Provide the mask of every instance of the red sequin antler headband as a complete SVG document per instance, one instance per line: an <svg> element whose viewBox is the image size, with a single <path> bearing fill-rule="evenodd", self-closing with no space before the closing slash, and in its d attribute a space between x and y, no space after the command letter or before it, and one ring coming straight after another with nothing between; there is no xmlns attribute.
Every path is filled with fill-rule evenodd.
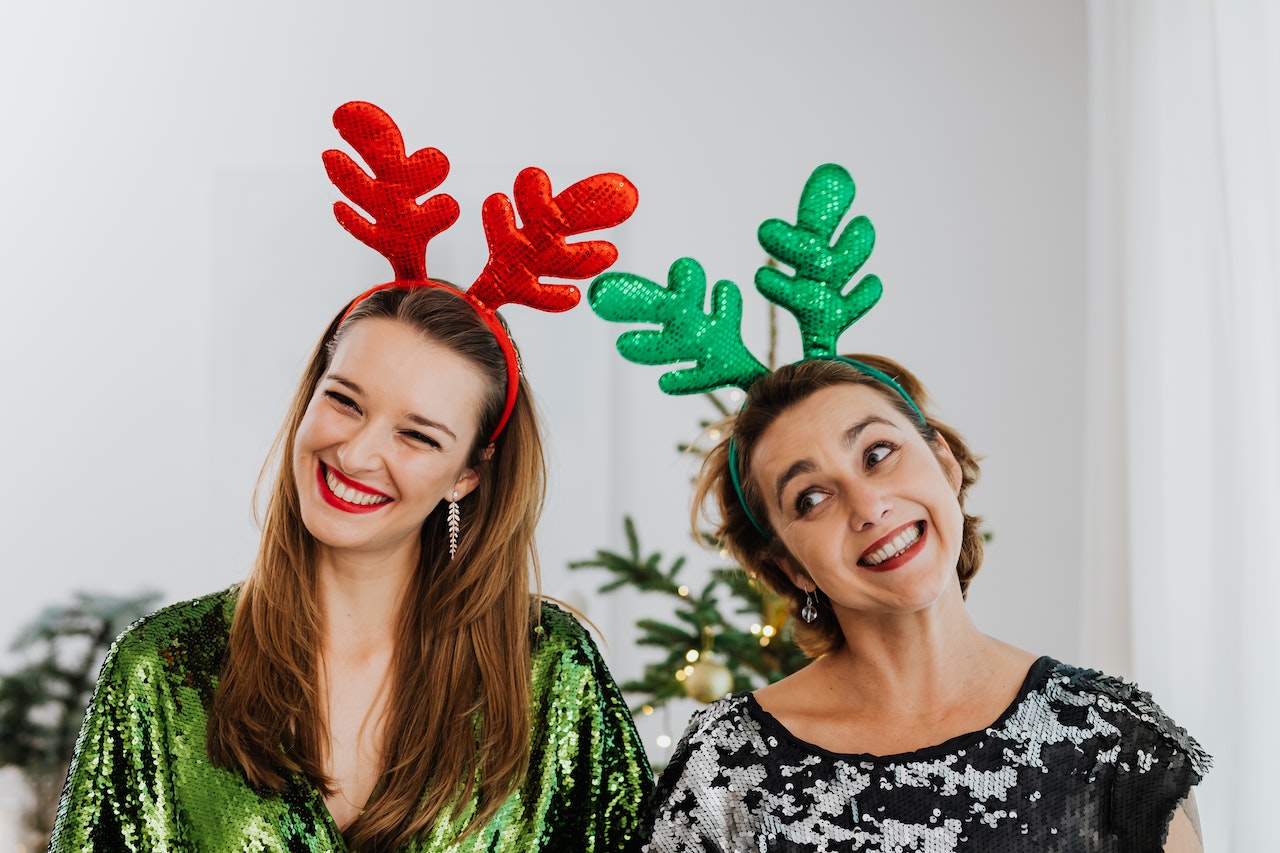
<svg viewBox="0 0 1280 853"><path fill-rule="evenodd" d="M441 193L416 201L438 187L449 173L448 159L437 149L425 148L408 155L400 131L389 115L368 102L348 102L335 110L333 122L342 137L357 151L373 173L372 177L344 152L330 149L322 155L328 176L349 200L368 213L372 222L342 200L334 203L335 216L346 230L392 262L395 279L362 293L348 310L373 293L388 288L436 287L451 290L467 301L491 329L506 359L508 383L504 409L490 440L498 438L514 407L519 381L519 365L514 345L494 312L504 304L522 304L542 311L559 312L576 306L581 295L574 285L542 284L540 276L576 279L590 278L609 268L617 258L616 246L603 239L566 243L569 236L615 226L628 219L638 203L637 189L623 175L612 173L593 175L552 196L549 177L541 170L530 166L519 173L514 184L514 208L508 196L497 192L484 201L481 214L489 249L488 263L465 293L427 278L426 253L428 241L458 220L459 206L451 196Z"/></svg>

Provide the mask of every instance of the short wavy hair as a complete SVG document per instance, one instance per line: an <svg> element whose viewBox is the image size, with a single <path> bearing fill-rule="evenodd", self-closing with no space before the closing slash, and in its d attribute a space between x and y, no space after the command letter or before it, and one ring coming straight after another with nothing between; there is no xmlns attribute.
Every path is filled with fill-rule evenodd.
<svg viewBox="0 0 1280 853"><path fill-rule="evenodd" d="M957 432L930 414L928 396L920 380L901 365L883 356L855 354L847 356L894 378L921 410L923 423L898 392L844 361L829 359L807 360L781 367L752 384L742 409L720 426L721 439L707 455L695 483L692 523L696 532L708 521L717 540L749 575L789 602L794 638L808 656L818 657L840 648L845 640L832 609L820 608L817 620L808 624L796 617L805 603L805 593L794 585L777 560L786 550L774 534L760 532L744 509L730 477L729 440L735 442L740 478L752 517L767 519L765 502L749 470L755 443L779 416L821 389L845 383L869 387L891 404L936 451L940 438L945 441L961 470L958 500L964 517L961 547L956 570L964 594L983 560L984 540L980 528L981 518L963 511L967 492L980 475L978 460Z"/></svg>

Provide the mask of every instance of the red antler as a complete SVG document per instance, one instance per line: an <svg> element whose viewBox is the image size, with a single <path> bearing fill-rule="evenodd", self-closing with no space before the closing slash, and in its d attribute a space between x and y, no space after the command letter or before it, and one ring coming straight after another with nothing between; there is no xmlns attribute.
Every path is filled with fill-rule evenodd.
<svg viewBox="0 0 1280 853"><path fill-rule="evenodd" d="M517 227L510 199L500 192L490 196L482 206L482 219L490 250L488 263L467 294L493 312L502 304L518 303L546 311L563 311L577 305L581 295L573 285L543 285L538 278L544 275L576 279L588 278L606 270L617 258L617 248L608 241L592 240L569 244L564 240L568 236L615 226L631 216L639 199L634 185L621 175L612 173L595 175L578 182L552 198L550 180L542 170L531 167L519 172L514 187L515 206L523 226Z"/></svg>
<svg viewBox="0 0 1280 853"><path fill-rule="evenodd" d="M342 137L359 153L373 173L372 179L350 156L339 150L324 151L323 160L330 179L352 201L373 217L372 223L343 201L334 203L335 218L354 236L390 260L397 280L426 280L425 255L428 242L437 234L451 226L459 216L458 203L448 194L436 194L418 204L417 199L439 186L448 174L449 164L444 154L435 148L420 149L407 157L401 132L389 115L373 104L358 101L344 104L335 111L333 122Z"/></svg>

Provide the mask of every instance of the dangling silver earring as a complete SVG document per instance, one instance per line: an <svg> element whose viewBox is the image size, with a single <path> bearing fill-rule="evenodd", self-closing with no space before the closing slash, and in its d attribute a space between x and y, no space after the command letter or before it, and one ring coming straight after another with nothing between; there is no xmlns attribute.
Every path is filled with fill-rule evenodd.
<svg viewBox="0 0 1280 853"><path fill-rule="evenodd" d="M454 491L448 507L447 523L449 539L449 552L452 560L457 551L460 527L460 510L457 501L457 492Z"/></svg>
<svg viewBox="0 0 1280 853"><path fill-rule="evenodd" d="M800 613L802 619L808 624L813 623L818 617L818 611L815 605L812 590L806 589L806 602Z"/></svg>

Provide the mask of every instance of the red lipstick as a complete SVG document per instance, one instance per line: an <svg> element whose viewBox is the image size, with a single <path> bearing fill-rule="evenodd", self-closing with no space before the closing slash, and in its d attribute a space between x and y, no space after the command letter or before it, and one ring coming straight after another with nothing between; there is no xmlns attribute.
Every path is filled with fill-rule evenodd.
<svg viewBox="0 0 1280 853"><path fill-rule="evenodd" d="M863 552L858 561L860 567L873 572L888 572L900 567L913 559L926 542L928 533L928 525L921 521L905 524L884 536ZM918 525L920 530L919 538L900 553L876 565L868 565L863 562L868 556L892 541L904 531Z"/></svg>
<svg viewBox="0 0 1280 853"><path fill-rule="evenodd" d="M320 462L317 466L317 481L321 497L330 505L341 510L352 513L366 513L375 511L389 504L391 500L389 496L354 481L342 475L337 471ZM341 483L356 490L388 499L387 502L369 505L358 504L347 501L335 494L329 487L326 477L326 472L330 473Z"/></svg>

